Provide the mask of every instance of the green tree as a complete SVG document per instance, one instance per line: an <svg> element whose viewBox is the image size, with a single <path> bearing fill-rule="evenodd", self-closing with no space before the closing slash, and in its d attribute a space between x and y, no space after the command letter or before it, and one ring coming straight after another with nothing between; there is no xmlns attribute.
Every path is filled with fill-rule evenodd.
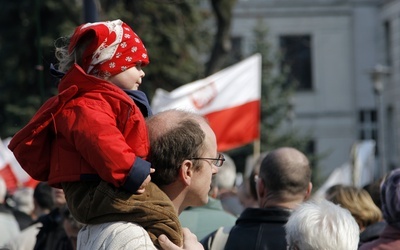
<svg viewBox="0 0 400 250"><path fill-rule="evenodd" d="M0 72L0 138L11 136L25 124L32 116L45 99L54 93L55 87L55 82L54 78L48 77L49 73L49 64L52 60L53 48L53 43L54 39L69 30L77 24L79 19L79 6L71 5L69 1L60 1L38 0L30 1L26 0L22 1L9 1L1 0L0 7L0 31L2 35L0 37L0 64L2 69Z"/></svg>

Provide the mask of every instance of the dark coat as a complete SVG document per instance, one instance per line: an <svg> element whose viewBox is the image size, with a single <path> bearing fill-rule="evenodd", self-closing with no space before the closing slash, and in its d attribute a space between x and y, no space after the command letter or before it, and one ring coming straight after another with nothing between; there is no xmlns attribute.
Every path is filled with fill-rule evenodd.
<svg viewBox="0 0 400 250"><path fill-rule="evenodd" d="M358 248L361 250L396 250L400 249L400 229L393 227L389 225L386 225L386 226L378 238L372 241L363 244Z"/></svg>
<svg viewBox="0 0 400 250"><path fill-rule="evenodd" d="M287 245L285 237L286 235L284 226L287 222L292 210L276 207L272 208L248 208L242 212L235 225L230 232L224 249L231 250L287 250ZM213 242L216 231L201 240L202 243L206 250L209 249Z"/></svg>
<svg viewBox="0 0 400 250"><path fill-rule="evenodd" d="M62 221L62 217L58 208L51 211L50 213L40 217L37 221L42 223L43 225L40 229L36 237L37 238L34 250L73 250L72 244L65 232L63 226Z"/></svg>

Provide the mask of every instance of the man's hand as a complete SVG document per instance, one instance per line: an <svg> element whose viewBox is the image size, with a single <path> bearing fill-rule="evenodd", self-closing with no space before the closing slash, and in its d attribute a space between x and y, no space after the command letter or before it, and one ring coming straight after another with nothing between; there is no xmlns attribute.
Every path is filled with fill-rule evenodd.
<svg viewBox="0 0 400 250"><path fill-rule="evenodd" d="M191 233L191 231L187 228L183 228L183 237L184 242L183 247L180 247L171 242L165 235L160 235L158 238L159 243L163 250L204 250L203 246L199 243L195 234Z"/></svg>
<svg viewBox="0 0 400 250"><path fill-rule="evenodd" d="M136 193L140 194L144 193L145 189L146 186L150 183L151 179L151 178L150 174L155 172L155 169L154 168L150 168L150 173L139 188L136 192Z"/></svg>

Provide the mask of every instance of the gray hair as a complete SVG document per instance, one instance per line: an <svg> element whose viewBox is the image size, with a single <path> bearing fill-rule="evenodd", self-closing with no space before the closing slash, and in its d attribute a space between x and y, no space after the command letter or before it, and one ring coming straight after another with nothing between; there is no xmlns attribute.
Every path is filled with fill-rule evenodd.
<svg viewBox="0 0 400 250"><path fill-rule="evenodd" d="M290 249L307 250L317 250L321 249L328 250L336 250L340 249L353 250L358 250L359 234L359 227L355 220L349 211L331 202L324 199L317 200L312 200L303 203L293 212L285 226L286 234L286 239Z"/></svg>
<svg viewBox="0 0 400 250"><path fill-rule="evenodd" d="M25 213L29 215L33 212L34 208L34 201L33 197L34 189L32 188L24 187L22 188L18 188L14 193L12 197L15 202L15 209L16 209Z"/></svg>
<svg viewBox="0 0 400 250"><path fill-rule="evenodd" d="M232 158L227 155L228 154L223 154L225 159L224 163L223 164L219 169L218 174L215 175L215 185L220 189L231 189L235 186L236 176L236 167L235 163Z"/></svg>

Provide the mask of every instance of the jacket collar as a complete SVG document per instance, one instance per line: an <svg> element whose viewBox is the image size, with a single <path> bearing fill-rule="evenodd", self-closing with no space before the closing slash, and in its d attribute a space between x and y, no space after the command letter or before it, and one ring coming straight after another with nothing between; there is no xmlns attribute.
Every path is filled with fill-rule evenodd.
<svg viewBox="0 0 400 250"><path fill-rule="evenodd" d="M243 211L239 218L238 217L237 223L240 221L246 221L248 222L253 221L259 223L267 222L265 223L273 222L277 222L286 223L288 219L292 212L292 210L284 208L276 207L273 207L269 208L248 208Z"/></svg>

